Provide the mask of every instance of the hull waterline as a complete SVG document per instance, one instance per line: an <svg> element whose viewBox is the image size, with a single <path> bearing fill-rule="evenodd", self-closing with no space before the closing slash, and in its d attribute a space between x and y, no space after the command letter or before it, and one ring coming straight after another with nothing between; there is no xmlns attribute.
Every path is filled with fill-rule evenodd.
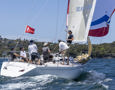
<svg viewBox="0 0 115 90"><path fill-rule="evenodd" d="M58 64L48 63L44 65L38 65L32 64L21 62L3 62L1 69L1 75L9 77L14 77L25 76L29 76L44 75L46 74L55 75L62 78L70 79L74 79L76 78L82 73L83 69L83 65L77 64L79 65L75 64L77 65L64 65Z"/></svg>

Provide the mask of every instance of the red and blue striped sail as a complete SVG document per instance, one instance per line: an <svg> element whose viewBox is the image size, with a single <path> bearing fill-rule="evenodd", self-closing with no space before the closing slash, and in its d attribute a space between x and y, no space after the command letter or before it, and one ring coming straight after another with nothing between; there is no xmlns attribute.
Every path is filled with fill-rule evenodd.
<svg viewBox="0 0 115 90"><path fill-rule="evenodd" d="M97 0L94 14L93 19L91 25L90 31L89 32L89 36L97 37L101 37L107 35L109 31L109 27L110 21L112 16L115 11L115 0Z"/></svg>

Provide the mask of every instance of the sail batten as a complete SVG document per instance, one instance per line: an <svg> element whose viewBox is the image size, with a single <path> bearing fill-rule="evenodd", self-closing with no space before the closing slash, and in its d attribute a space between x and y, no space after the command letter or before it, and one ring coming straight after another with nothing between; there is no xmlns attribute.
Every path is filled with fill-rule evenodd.
<svg viewBox="0 0 115 90"><path fill-rule="evenodd" d="M67 2L69 2L68 6L67 17L67 22L68 30L71 30L73 34L74 38L74 42L85 42L87 41L87 37L89 32L90 26L92 19L95 7L96 1L97 0L70 0Z"/></svg>

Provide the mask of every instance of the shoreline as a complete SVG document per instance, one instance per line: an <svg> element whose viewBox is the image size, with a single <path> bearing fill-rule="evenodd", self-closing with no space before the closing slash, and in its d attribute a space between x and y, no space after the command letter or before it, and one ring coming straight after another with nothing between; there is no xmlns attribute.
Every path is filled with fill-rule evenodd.
<svg viewBox="0 0 115 90"><path fill-rule="evenodd" d="M115 57L96 57L92 58L91 56L91 59L111 59L115 58ZM2 59L10 59L10 57L0 57L0 61Z"/></svg>
<svg viewBox="0 0 115 90"><path fill-rule="evenodd" d="M0 59L10 59L10 57L0 57Z"/></svg>

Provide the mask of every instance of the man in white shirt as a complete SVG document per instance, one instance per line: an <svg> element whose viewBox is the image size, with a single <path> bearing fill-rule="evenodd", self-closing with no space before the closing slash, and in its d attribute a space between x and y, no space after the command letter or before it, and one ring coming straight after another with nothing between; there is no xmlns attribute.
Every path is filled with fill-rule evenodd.
<svg viewBox="0 0 115 90"><path fill-rule="evenodd" d="M28 61L27 57L26 52L22 46L20 49L20 59L23 61L29 62Z"/></svg>
<svg viewBox="0 0 115 90"><path fill-rule="evenodd" d="M30 45L28 46L28 50L30 58L30 60L35 61L35 59L38 59L38 63L36 64L40 64L40 55L39 55L37 46L32 39L31 41L30 39Z"/></svg>
<svg viewBox="0 0 115 90"><path fill-rule="evenodd" d="M69 47L65 42L61 41L59 41L59 51L62 52L68 49Z"/></svg>
<svg viewBox="0 0 115 90"><path fill-rule="evenodd" d="M63 65L64 63L65 58L65 54L67 50L68 48L69 50L69 46L64 42L60 40L58 40L59 44L59 53L61 53L63 57Z"/></svg>
<svg viewBox="0 0 115 90"><path fill-rule="evenodd" d="M29 54L30 54L34 53L32 52L37 53L37 49L38 50L36 43L35 45L33 40L30 40L30 45L28 46L28 50Z"/></svg>

